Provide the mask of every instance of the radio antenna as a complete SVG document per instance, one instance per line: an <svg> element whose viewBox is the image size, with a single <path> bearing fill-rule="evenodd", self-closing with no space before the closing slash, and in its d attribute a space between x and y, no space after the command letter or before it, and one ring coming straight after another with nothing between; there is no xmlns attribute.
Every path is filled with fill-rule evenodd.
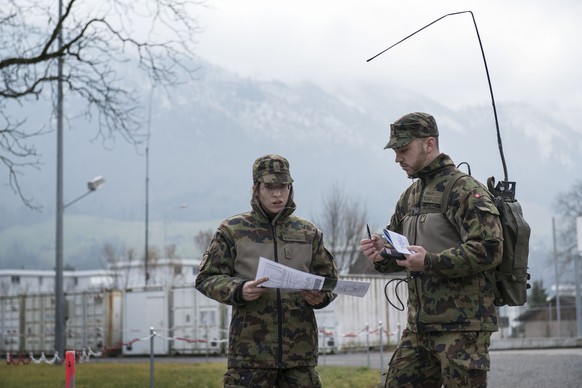
<svg viewBox="0 0 582 388"><path fill-rule="evenodd" d="M498 182L498 185L503 186L502 190L513 192L513 196L515 193L515 182L508 182L508 176L506 164L504 156L498 120L495 102L491 82L488 68L484 51L477 25L472 11L461 11L459 12L449 13L435 20L414 32L377 54L365 61L369 62L392 48L403 42L409 38L425 29L448 16L452 16L467 13L471 15L477 36L483 60L488 83L494 116L497 134L498 145L503 168L505 180L504 182Z"/></svg>

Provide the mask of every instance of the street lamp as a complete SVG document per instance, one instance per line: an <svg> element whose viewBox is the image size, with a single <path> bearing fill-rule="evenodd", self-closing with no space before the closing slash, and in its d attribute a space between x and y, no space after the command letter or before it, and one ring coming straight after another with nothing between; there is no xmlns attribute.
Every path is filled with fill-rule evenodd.
<svg viewBox="0 0 582 388"><path fill-rule="evenodd" d="M106 181L101 175L94 178L87 183L88 191L67 204L63 204L62 197L62 175L57 183L58 188L57 190L60 195L57 199L56 244L56 268L55 293L56 297L55 308L55 352L58 352L59 357L63 357L65 344L64 337L65 328L64 311L63 266L63 221L64 209L69 206L95 191Z"/></svg>
<svg viewBox="0 0 582 388"><path fill-rule="evenodd" d="M101 176L97 176L87 183L88 191L84 194L80 196L72 201L64 205L64 209L65 208L69 206L95 191L105 182L105 179Z"/></svg>

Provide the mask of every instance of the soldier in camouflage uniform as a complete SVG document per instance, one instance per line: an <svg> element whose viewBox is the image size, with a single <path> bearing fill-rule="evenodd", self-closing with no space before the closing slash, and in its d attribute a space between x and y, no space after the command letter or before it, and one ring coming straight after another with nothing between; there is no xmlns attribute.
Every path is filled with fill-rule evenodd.
<svg viewBox="0 0 582 388"><path fill-rule="evenodd" d="M401 196L389 224L386 228L406 236L411 244L409 248L413 253L400 260L389 254L389 247L379 235L361 241L361 250L374 264L376 270L383 273L407 271L408 295L408 321L400 342L389 364L386 387L487 387L487 372L490 368L489 347L491 333L498 330L497 318L492 287L485 274L500 263L502 256L502 233L499 214L490 194L485 187L468 175L461 176L452 187L445 209L441 208L446 183L460 174L450 157L439 152L437 123L431 115L419 112L406 114L391 125L389 142L385 148L393 149L396 155L395 160L414 182Z"/></svg>
<svg viewBox="0 0 582 388"><path fill-rule="evenodd" d="M230 326L227 370L224 376L224 387L322 387L316 368L318 357L318 329L313 309L323 308L333 301L335 295L329 292L309 291L294 291L259 287L267 278L255 279L259 257L264 257L292 268L329 278L337 278L337 271L332 256L324 245L322 232L311 222L293 215L296 208L293 198L293 180L290 174L288 160L278 155L270 154L257 158L252 167L253 183L252 210L229 218L220 224L202 260L196 282L196 288L205 295L222 303L232 305L232 318Z"/></svg>

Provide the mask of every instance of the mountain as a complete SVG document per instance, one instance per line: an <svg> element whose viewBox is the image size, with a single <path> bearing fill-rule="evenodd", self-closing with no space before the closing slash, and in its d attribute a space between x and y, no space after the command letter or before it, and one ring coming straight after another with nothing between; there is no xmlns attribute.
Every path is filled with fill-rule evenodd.
<svg viewBox="0 0 582 388"><path fill-rule="evenodd" d="M172 90L168 95L155 89L151 96L150 138L147 159L145 146L133 147L120 140L103 144L93 140L95 124L74 122L65 132L64 157L64 191L66 204L85 193L86 181L98 175L105 176L106 184L88 197L67 207L65 213L65 263L80 269L101 267L100 248L106 241L117 241L142 251L146 207L152 224L153 241L162 244L171 241L189 241L197 231L215 226L221 219L248 209L251 192L251 165L255 158L266 153L280 153L290 160L299 214L317 221L323 200L331 190L338 187L351 197L366 205L371 225L377 230L386 223L400 193L410 183L395 163L392 150L382 150L388 139L389 123L411 110L431 112L439 124L441 150L450 155L456 163L467 162L473 175L484 182L490 176L504 180L495 122L491 105L466 106L453 110L419 93L405 92L364 84L331 92L311 83L287 84L277 81L263 81L239 76L203 61L197 80ZM517 196L532 227L534 250L543 262L551 236L552 205L556 197L582 176L582 168L576 161L581 150L582 134L525 104L497 102L500 131L509 180L517 182ZM44 207L41 212L30 210L7 187L3 187L0 208L0 267L5 268L52 268L55 190L55 137L54 133L38 137L36 144L45 164L38 170L29 169L20 177L22 189ZM190 244L183 254L196 256L201 253ZM548 263L540 263L535 270L542 275ZM96 234L89 241L80 231ZM149 198L146 206L146 166ZM64 111L76 111L72 102ZM175 238L176 232L180 224L180 238ZM2 184L8 181L1 171ZM34 116L35 121L42 121L44 117ZM86 223L94 228L85 230Z"/></svg>

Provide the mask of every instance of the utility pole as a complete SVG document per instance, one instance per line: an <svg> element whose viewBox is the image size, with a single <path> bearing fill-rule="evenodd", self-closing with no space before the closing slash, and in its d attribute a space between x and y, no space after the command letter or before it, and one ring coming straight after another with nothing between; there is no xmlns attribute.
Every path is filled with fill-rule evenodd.
<svg viewBox="0 0 582 388"><path fill-rule="evenodd" d="M575 256L575 275L576 295L575 299L576 303L577 334L577 338L582 338L582 300L580 282L580 277L579 263L582 256L582 217L577 217L577 253Z"/></svg>
<svg viewBox="0 0 582 388"><path fill-rule="evenodd" d="M64 214L65 208L97 190L106 180L101 176L97 176L87 183L87 187L88 191L67 204L64 203L63 186L63 103L64 99L63 86L63 69L64 59L62 55L58 56L57 105L57 143L56 210L55 277L55 325L54 329L55 335L54 351L63 361L65 356L65 311L63 260L64 249L63 234ZM59 0L59 18L57 23L61 26L58 32L58 44L59 52L62 48L63 44L61 19L63 12L62 0Z"/></svg>
<svg viewBox="0 0 582 388"><path fill-rule="evenodd" d="M145 182L145 249L144 258L145 286L149 285L148 284L149 278L149 269L148 265L149 259L149 147L151 132L151 114L152 108L153 88L150 94L149 108L148 115L148 130L146 147L145 154L146 161Z"/></svg>
<svg viewBox="0 0 582 388"><path fill-rule="evenodd" d="M145 191L145 257L145 285L148 286L149 276L148 262L149 260L149 247L148 249L149 241L149 133L148 136L148 143L146 147L145 155L146 159L146 168Z"/></svg>
<svg viewBox="0 0 582 388"><path fill-rule="evenodd" d="M56 195L56 258L55 272L56 270L55 285L55 352L58 352L59 357L64 357L64 334L65 330L64 307L63 272L63 215L64 211L63 190L63 87L63 56L59 54L58 59L57 105L57 151L56 182L57 186ZM61 21L63 10L62 0L59 0L59 15L57 23L59 27L58 36L58 47L59 53L63 46L62 26Z"/></svg>
<svg viewBox="0 0 582 388"><path fill-rule="evenodd" d="M556 302L557 324L557 337L561 337L561 303L560 299L559 278L559 272L558 267L559 255L557 254L556 239L555 223L555 219L556 218L552 217L553 244L554 255L555 273L555 279L556 285L555 283L556 291L555 296Z"/></svg>

